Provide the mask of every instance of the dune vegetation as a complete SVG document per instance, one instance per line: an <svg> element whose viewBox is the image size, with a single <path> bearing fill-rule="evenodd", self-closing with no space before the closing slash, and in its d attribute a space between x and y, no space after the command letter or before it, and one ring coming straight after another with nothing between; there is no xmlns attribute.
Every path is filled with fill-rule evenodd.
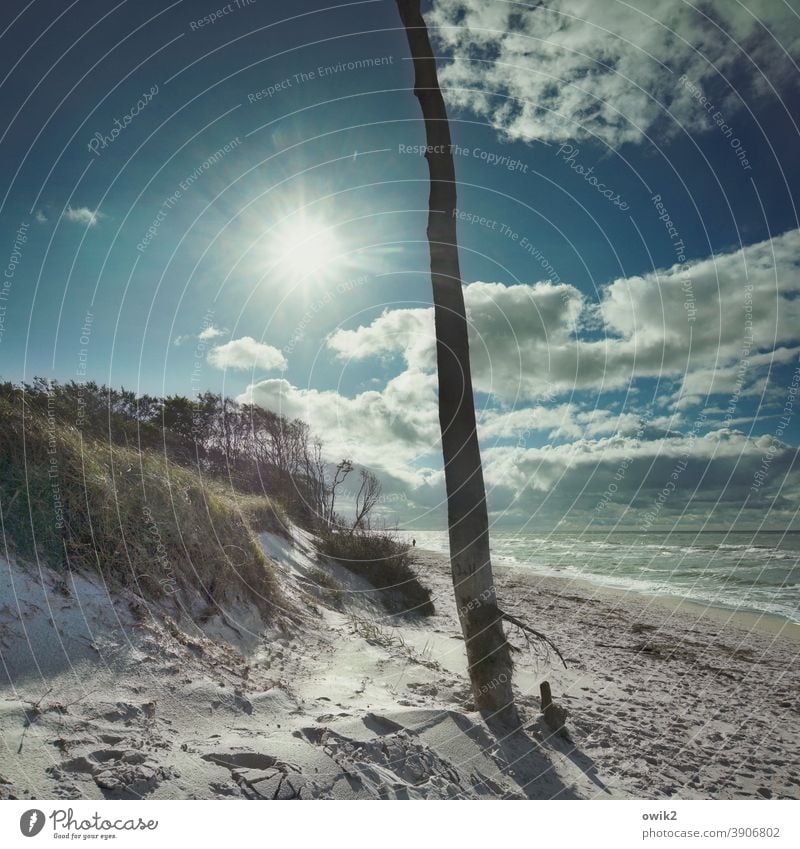
<svg viewBox="0 0 800 849"><path fill-rule="evenodd" d="M0 513L6 555L31 563L42 563L61 571L90 570L99 571L110 585L127 587L147 598L173 597L175 603L210 607L245 599L266 610L281 598L276 576L256 536L259 531L285 533L290 520L317 534L321 550L377 587L388 610L431 614L430 595L410 569L406 547L389 532L371 530L366 512L350 524L332 509L335 492L320 445L304 423L208 393L195 398L138 396L95 384L59 383L36 379L32 384L0 384L0 413L6 426L0 431Z"/></svg>

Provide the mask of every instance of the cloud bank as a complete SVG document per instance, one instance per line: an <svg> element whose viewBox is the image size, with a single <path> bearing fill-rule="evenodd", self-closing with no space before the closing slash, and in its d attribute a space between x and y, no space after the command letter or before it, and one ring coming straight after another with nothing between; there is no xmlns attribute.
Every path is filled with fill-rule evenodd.
<svg viewBox="0 0 800 849"><path fill-rule="evenodd" d="M784 444L777 429L769 436L751 434L754 403L763 422L793 402L784 386L769 382L771 369L795 366L795 385L800 391L800 229L770 240L687 264L609 282L592 301L569 283L504 284L478 281L464 287L470 325L473 378L478 394L478 424L493 515L505 522L521 524L568 515L576 522L606 524L652 514L651 523L662 526L685 514L692 521L732 521L743 504L756 525L769 504L772 520L790 522L799 492L796 449ZM252 383L241 398L305 420L324 437L331 456L350 456L380 472L387 492L402 492L416 516L442 510L443 498L435 369L435 344L432 309L389 308L369 323L336 331L325 341L332 355L344 363L380 361L400 371L382 388L347 396L333 390L303 389L282 378Z"/></svg>

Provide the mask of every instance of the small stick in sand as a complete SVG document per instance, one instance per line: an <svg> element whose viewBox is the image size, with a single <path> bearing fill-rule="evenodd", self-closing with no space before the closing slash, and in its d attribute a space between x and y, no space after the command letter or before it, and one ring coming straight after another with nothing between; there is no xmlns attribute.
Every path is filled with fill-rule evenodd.
<svg viewBox="0 0 800 849"><path fill-rule="evenodd" d="M41 705L45 697L54 689L51 685L40 698L35 703L31 702L31 708L24 711L25 717L25 722L23 726L23 731L21 736L17 754L21 754L24 743L25 736L29 727L36 721L41 714Z"/></svg>
<svg viewBox="0 0 800 849"><path fill-rule="evenodd" d="M568 738L568 734L565 724L567 713L565 709L555 704L552 700L551 688L548 681L544 681L540 683L541 705L541 709L546 723L553 731L563 737Z"/></svg>

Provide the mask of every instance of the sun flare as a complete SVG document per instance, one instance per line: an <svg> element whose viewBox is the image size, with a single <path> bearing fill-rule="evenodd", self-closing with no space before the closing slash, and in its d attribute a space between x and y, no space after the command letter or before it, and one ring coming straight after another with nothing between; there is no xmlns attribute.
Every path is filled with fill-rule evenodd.
<svg viewBox="0 0 800 849"><path fill-rule="evenodd" d="M318 220L303 216L285 222L277 228L271 238L273 261L277 269L294 278L296 283L305 283L320 277L327 277L343 264L343 245L333 231L333 227L327 226Z"/></svg>

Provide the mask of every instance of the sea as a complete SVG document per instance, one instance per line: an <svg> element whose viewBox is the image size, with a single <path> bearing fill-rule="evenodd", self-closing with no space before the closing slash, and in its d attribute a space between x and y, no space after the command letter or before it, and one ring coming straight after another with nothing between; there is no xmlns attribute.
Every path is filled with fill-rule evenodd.
<svg viewBox="0 0 800 849"><path fill-rule="evenodd" d="M491 534L492 562L547 575L577 578L607 587L631 590L643 594L683 598L714 607L772 615L800 623L800 531L771 531L631 532L623 531L580 533L558 532L548 533L512 532L493 530ZM400 535L409 541L414 537L418 547L448 553L448 540L446 531L406 530Z"/></svg>

